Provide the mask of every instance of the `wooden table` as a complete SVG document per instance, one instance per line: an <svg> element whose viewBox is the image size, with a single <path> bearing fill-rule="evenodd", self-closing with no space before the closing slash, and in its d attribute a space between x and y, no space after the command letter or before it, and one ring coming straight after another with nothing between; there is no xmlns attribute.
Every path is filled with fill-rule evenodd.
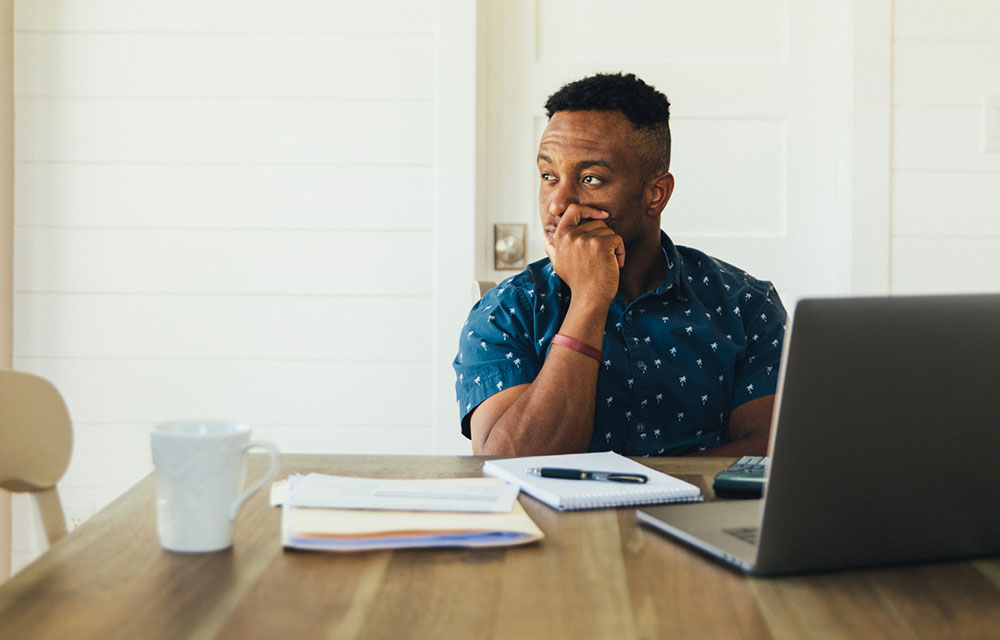
<svg viewBox="0 0 1000 640"><path fill-rule="evenodd" d="M956 637L1000 637L1000 558L770 579L747 578L636 523L635 509L559 513L523 495L521 501L547 537L540 544L496 550L435 550L381 551L344 555L282 551L279 540L279 510L267 506L264 491L253 498L237 520L234 549L208 555L181 555L162 551L156 538L154 481L149 476L0 588L0 638L313 638L553 638ZM285 455L281 473L310 472L400 478L480 476L482 460L470 457ZM732 462L731 458L679 459L646 459L647 464L700 485L710 500L712 475ZM262 461L253 459L250 473L258 473Z"/></svg>

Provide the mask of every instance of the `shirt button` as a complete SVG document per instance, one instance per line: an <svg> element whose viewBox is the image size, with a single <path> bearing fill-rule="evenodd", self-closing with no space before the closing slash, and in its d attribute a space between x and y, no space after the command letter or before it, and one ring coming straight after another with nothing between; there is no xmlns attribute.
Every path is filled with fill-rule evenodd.
<svg viewBox="0 0 1000 640"><path fill-rule="evenodd" d="M636 430L639 432L643 432L646 428L645 424L640 422L636 426Z"/></svg>
<svg viewBox="0 0 1000 640"><path fill-rule="evenodd" d="M635 364L639 369L644 370L647 368L645 363L643 362L645 361L639 361Z"/></svg>

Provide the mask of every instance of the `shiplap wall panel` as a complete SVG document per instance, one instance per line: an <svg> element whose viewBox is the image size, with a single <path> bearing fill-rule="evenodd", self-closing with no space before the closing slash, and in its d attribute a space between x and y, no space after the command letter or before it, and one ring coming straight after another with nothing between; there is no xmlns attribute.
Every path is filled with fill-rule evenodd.
<svg viewBox="0 0 1000 640"><path fill-rule="evenodd" d="M173 98L187 96L229 98L245 96L280 100L329 98L348 99L434 99L432 35L223 34L70 34L30 33L21 35L15 55L24 59L15 89L19 95L88 95L106 97Z"/></svg>
<svg viewBox="0 0 1000 640"><path fill-rule="evenodd" d="M312 452L318 448L349 454L370 453L367 447L357 444L376 439L387 454L408 454L423 447L423 441L430 437L429 428L415 428L411 426L374 425L354 426L322 425L281 425L255 424L253 431L254 440L281 441L283 450ZM144 424L82 424L77 427L77 441L73 456L63 482L75 486L131 486L153 470L151 454L117 458L114 464L91 466L76 462L106 456L107 442L118 442L125 448L145 452L149 447L148 430ZM106 498L103 493L85 492L85 499L77 502L96 503ZM342 473L350 473L350 469L342 469ZM339 471L331 468L330 474ZM106 499L115 497L111 493Z"/></svg>
<svg viewBox="0 0 1000 640"><path fill-rule="evenodd" d="M434 13L428 4L396 0L367 0L363 3L345 0L284 0L278 3L271 0L173 0L169 2L158 0L31 0L15 3L15 29L19 31L163 32L340 33L431 33L434 29Z"/></svg>
<svg viewBox="0 0 1000 640"><path fill-rule="evenodd" d="M114 464L90 465L85 461L107 457L107 443L116 443L124 449L137 452L148 448L148 430L137 424L124 424L102 425L84 423L76 425L74 449L70 464L62 482L72 486L99 486L114 487L129 483L134 484L153 470L151 455L117 456Z"/></svg>
<svg viewBox="0 0 1000 640"><path fill-rule="evenodd" d="M158 420L205 417L241 419L286 451L426 453L433 451L433 349L438 37L435 5L391 0L364 2L233 0L34 0L15 3L16 214L15 245L15 366L50 378L66 396L78 439L69 471L60 488L68 512L82 516L110 500L151 469L148 430ZM18 527L14 543L20 563L38 550L32 527Z"/></svg>
<svg viewBox="0 0 1000 640"><path fill-rule="evenodd" d="M929 237L895 237L893 245L894 271L893 288L895 293L906 294L937 293L1000 293L1000 237L951 238L944 236Z"/></svg>
<svg viewBox="0 0 1000 640"><path fill-rule="evenodd" d="M284 296L276 298L247 295L176 295L166 305L163 297L155 294L125 295L111 294L77 295L20 293L16 304L15 339L24 351L38 357L96 358L211 358L344 360L369 361L417 361L430 359L430 350L424 338L431 330L431 302L427 296ZM379 340L343 339L341 333L351 336L379 336ZM330 332L331 323L337 322L338 332ZM400 323L401 313L409 320Z"/></svg>
<svg viewBox="0 0 1000 640"><path fill-rule="evenodd" d="M430 166L236 165L175 164L171 165L21 163L16 174L15 206L18 211L30 211L31 226L152 228L313 229L378 230L431 230L433 218L419 213L431 210L434 169ZM400 194L406 194L406 206L400 206Z"/></svg>
<svg viewBox="0 0 1000 640"><path fill-rule="evenodd" d="M64 396L74 422L84 424L145 424L145 430L158 421L202 417L233 418L260 425L429 426L431 380L426 374L428 362L397 362L219 359L87 359L19 357L14 365L50 378ZM145 449L131 453L144 456L149 452ZM391 401L386 399L391 389Z"/></svg>
<svg viewBox="0 0 1000 640"><path fill-rule="evenodd" d="M255 427L255 438L275 441L280 437L286 450L291 451L312 451L319 450L350 454L372 453L372 442L377 443L378 452L386 454L406 455L418 452L427 452L426 442L432 437L430 425L419 426L409 425L398 426L390 425L275 425L263 424ZM329 473L350 473L349 467L341 469L330 469Z"/></svg>
<svg viewBox="0 0 1000 640"><path fill-rule="evenodd" d="M364 165L397 164L429 165L433 146L434 103L427 101L250 100L160 99L16 98L15 154L17 162L231 163Z"/></svg>
<svg viewBox="0 0 1000 640"><path fill-rule="evenodd" d="M167 293L397 295L430 295L431 285L425 277L430 265L430 253L412 250L431 241L430 232L368 232L248 230L102 229L30 228L19 229L15 239L15 287L18 292ZM400 255L408 255L407 269L396 269Z"/></svg>
<svg viewBox="0 0 1000 640"><path fill-rule="evenodd" d="M985 151L982 144L982 96L1000 92L1000 4L992 0L958 0L945 8L931 0L896 0L894 5L893 82L892 291L904 293L1000 291L1000 153Z"/></svg>

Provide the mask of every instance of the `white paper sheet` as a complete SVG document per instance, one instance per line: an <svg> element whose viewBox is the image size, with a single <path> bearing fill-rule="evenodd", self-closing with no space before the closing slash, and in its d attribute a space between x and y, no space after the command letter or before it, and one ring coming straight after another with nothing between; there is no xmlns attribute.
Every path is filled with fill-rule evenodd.
<svg viewBox="0 0 1000 640"><path fill-rule="evenodd" d="M272 491L272 504L283 503L291 506L348 509L401 510L408 511L451 511L503 513L511 511L519 493L518 487L492 478L479 478L400 480L361 478L317 474L299 475L289 476L287 483L287 496L281 497L281 488L276 485Z"/></svg>

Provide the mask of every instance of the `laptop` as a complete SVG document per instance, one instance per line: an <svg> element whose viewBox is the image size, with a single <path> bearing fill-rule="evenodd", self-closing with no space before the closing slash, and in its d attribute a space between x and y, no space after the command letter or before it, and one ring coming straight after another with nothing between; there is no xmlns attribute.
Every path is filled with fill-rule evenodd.
<svg viewBox="0 0 1000 640"><path fill-rule="evenodd" d="M1000 552L1000 294L828 299L806 299L798 302L782 355L769 453L771 461L762 499L648 507L638 511L639 520L748 573L768 575L985 556Z"/></svg>

